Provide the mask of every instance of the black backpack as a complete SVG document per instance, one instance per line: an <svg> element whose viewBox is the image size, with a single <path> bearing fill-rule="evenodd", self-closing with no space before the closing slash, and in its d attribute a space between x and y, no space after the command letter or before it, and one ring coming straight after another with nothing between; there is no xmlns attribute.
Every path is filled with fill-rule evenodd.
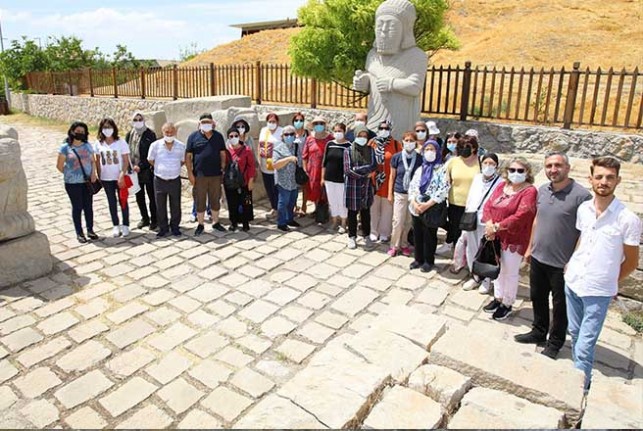
<svg viewBox="0 0 643 431"><path fill-rule="evenodd" d="M223 180L225 188L230 189L237 190L243 188L245 184L243 174L240 169L238 162L234 159L226 168Z"/></svg>

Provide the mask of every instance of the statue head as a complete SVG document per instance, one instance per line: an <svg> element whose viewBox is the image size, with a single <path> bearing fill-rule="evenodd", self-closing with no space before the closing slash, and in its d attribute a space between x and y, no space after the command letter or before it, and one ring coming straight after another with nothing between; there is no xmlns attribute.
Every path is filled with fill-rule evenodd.
<svg viewBox="0 0 643 431"><path fill-rule="evenodd" d="M395 54L401 50L410 48L416 46L414 31L414 26L416 18L416 11L414 5L407 0L385 0L378 8L376 12L375 39L374 46L378 53L386 55Z"/></svg>

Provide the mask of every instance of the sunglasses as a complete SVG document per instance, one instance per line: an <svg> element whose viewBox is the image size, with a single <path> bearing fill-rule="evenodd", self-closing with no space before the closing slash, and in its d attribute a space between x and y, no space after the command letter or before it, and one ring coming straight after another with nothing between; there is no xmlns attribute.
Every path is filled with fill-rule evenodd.
<svg viewBox="0 0 643 431"><path fill-rule="evenodd" d="M390 128L388 127L379 127L378 130L390 130Z"/></svg>
<svg viewBox="0 0 643 431"><path fill-rule="evenodd" d="M295 136L295 133L283 133L283 136Z"/></svg>
<svg viewBox="0 0 643 431"><path fill-rule="evenodd" d="M525 173L525 169L523 168L508 168L508 172L511 173Z"/></svg>
<svg viewBox="0 0 643 431"><path fill-rule="evenodd" d="M237 138L240 136L238 135L229 135L228 138Z"/></svg>
<svg viewBox="0 0 643 431"><path fill-rule="evenodd" d="M325 123L321 122L314 122L311 124L316 125L325 125Z"/></svg>
<svg viewBox="0 0 643 431"><path fill-rule="evenodd" d="M425 129L416 129L415 131L416 133L423 132L427 132L427 130Z"/></svg>

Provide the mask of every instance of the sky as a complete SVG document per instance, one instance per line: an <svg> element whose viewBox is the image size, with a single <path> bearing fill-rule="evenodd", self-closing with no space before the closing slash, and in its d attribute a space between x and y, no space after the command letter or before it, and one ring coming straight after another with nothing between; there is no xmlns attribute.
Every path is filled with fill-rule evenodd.
<svg viewBox="0 0 643 431"><path fill-rule="evenodd" d="M102 52L108 54L113 53L117 44L126 45L136 58L155 59L178 59L181 51L196 43L199 50L208 49L240 38L241 29L229 27L234 24L296 18L298 8L305 4L307 0L207 0L172 1L160 0L101 1L93 0L71 1L41 0L0 0L0 19L5 47L13 40L25 35L45 47L49 36L76 36L83 40L83 46L88 49L99 47Z"/></svg>

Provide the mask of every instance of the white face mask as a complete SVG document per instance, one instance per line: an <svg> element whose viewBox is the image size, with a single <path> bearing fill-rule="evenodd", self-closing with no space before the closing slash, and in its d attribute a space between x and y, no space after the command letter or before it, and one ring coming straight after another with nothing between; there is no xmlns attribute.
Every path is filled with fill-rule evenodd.
<svg viewBox="0 0 643 431"><path fill-rule="evenodd" d="M416 132L416 134L419 140L425 140L427 135L427 133L426 131L422 131L420 132Z"/></svg>
<svg viewBox="0 0 643 431"><path fill-rule="evenodd" d="M132 124L135 129L139 129L139 130L145 127L145 122L143 121L133 121Z"/></svg>
<svg viewBox="0 0 643 431"><path fill-rule="evenodd" d="M174 136L164 136L164 141L168 143L170 143L174 142L175 138Z"/></svg>
<svg viewBox="0 0 643 431"><path fill-rule="evenodd" d="M103 128L102 131L103 135L107 138L111 137L113 134L114 130L111 128Z"/></svg>
<svg viewBox="0 0 643 431"><path fill-rule="evenodd" d="M436 159L436 152L434 151L428 151L424 153L424 157L427 162L434 162Z"/></svg>
<svg viewBox="0 0 643 431"><path fill-rule="evenodd" d="M492 176L496 173L496 169L494 166L488 165L483 165L482 170L483 175L487 177L491 177Z"/></svg>
<svg viewBox="0 0 643 431"><path fill-rule="evenodd" d="M213 129L213 125L209 123L203 123L205 124L200 124L200 130L205 133L211 132Z"/></svg>
<svg viewBox="0 0 643 431"><path fill-rule="evenodd" d="M355 142L357 145L362 146L366 145L368 139L364 137L357 137L356 139L355 137Z"/></svg>
<svg viewBox="0 0 643 431"><path fill-rule="evenodd" d="M509 173L508 176L509 181L513 184L520 184L524 182L525 182L527 175L526 173L521 173L515 172L513 173Z"/></svg>
<svg viewBox="0 0 643 431"><path fill-rule="evenodd" d="M269 130L273 131L277 129L277 123L273 122L268 122L267 125Z"/></svg>
<svg viewBox="0 0 643 431"><path fill-rule="evenodd" d="M232 146L237 146L239 144L240 140L238 137L233 137L235 138L228 138L228 143Z"/></svg>
<svg viewBox="0 0 643 431"><path fill-rule="evenodd" d="M410 153L411 152L416 149L416 143L414 142L410 142L404 141L403 145L405 150L406 151Z"/></svg>
<svg viewBox="0 0 643 431"><path fill-rule="evenodd" d="M344 134L343 132L334 132L334 139L338 141L341 140L343 140L345 135Z"/></svg>
<svg viewBox="0 0 643 431"><path fill-rule="evenodd" d="M366 125L365 121L360 120L356 120L354 123L355 128L356 127L360 126L364 126Z"/></svg>
<svg viewBox="0 0 643 431"><path fill-rule="evenodd" d="M237 132L238 130L239 134L245 134L246 130L246 128L244 127L237 127Z"/></svg>
<svg viewBox="0 0 643 431"><path fill-rule="evenodd" d="M390 137L390 131L388 130L379 130L377 134L378 134L378 136L382 138L386 138Z"/></svg>

